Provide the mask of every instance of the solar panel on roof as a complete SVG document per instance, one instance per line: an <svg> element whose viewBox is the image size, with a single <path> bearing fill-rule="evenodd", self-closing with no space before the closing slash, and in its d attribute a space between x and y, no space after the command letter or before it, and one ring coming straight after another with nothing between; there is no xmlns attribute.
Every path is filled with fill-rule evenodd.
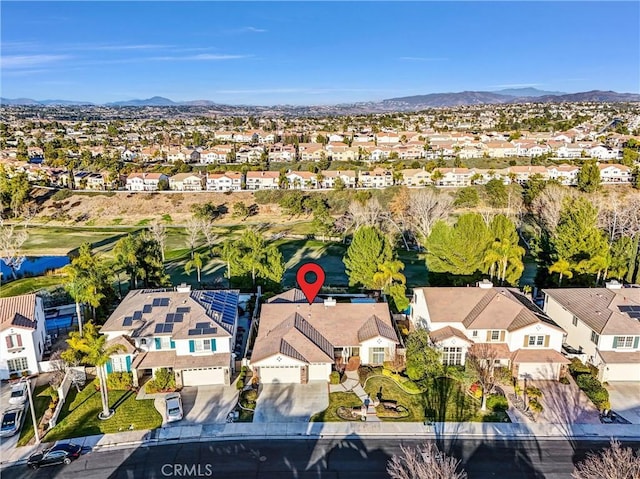
<svg viewBox="0 0 640 479"><path fill-rule="evenodd" d="M154 333L163 333L164 331L164 324L156 324Z"/></svg>
<svg viewBox="0 0 640 479"><path fill-rule="evenodd" d="M204 328L202 331L204 332L201 334L216 334L217 330L217 328Z"/></svg>
<svg viewBox="0 0 640 479"><path fill-rule="evenodd" d="M177 312L174 316L173 322L175 323L179 323L183 322L183 315L178 313Z"/></svg>
<svg viewBox="0 0 640 479"><path fill-rule="evenodd" d="M152 305L144 305L143 309L143 313L151 313L152 311Z"/></svg>
<svg viewBox="0 0 640 479"><path fill-rule="evenodd" d="M138 320L142 319L142 311L135 311L133 315L133 318L134 320Z"/></svg>
<svg viewBox="0 0 640 479"><path fill-rule="evenodd" d="M164 328L163 332L166 333L171 333L173 330L173 324L164 324Z"/></svg>
<svg viewBox="0 0 640 479"><path fill-rule="evenodd" d="M193 336L200 335L202 334L202 330L200 329L192 329L188 330L188 336Z"/></svg>
<svg viewBox="0 0 640 479"><path fill-rule="evenodd" d="M169 298L160 298L160 306L168 306L169 304Z"/></svg>
<svg viewBox="0 0 640 479"><path fill-rule="evenodd" d="M174 321L174 313L168 313L165 318L165 321L168 323L170 323Z"/></svg>
<svg viewBox="0 0 640 479"><path fill-rule="evenodd" d="M152 304L152 306L160 306L161 302L161 298L154 298Z"/></svg>
<svg viewBox="0 0 640 479"><path fill-rule="evenodd" d="M194 326L198 329L202 329L207 328L211 325L210 324L209 322L199 322L201 323L196 323L196 326Z"/></svg>
<svg viewBox="0 0 640 479"><path fill-rule="evenodd" d="M125 317L123 321L123 326L131 326L133 318L131 317Z"/></svg>
<svg viewBox="0 0 640 479"><path fill-rule="evenodd" d="M178 312L176 313L182 313L182 314L191 312L190 311L190 307L178 307L176 311Z"/></svg>

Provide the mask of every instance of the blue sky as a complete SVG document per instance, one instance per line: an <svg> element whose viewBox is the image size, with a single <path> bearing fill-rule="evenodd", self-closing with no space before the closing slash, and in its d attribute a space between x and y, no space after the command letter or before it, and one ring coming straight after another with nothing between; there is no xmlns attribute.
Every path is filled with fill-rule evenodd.
<svg viewBox="0 0 640 479"><path fill-rule="evenodd" d="M532 86L542 89L572 92L598 89L640 93L640 2L350 2L29 2L2 1L1 95L8 98L67 99L100 102L164 96L176 101L204 99L233 104L320 104L374 100L416 94Z"/></svg>

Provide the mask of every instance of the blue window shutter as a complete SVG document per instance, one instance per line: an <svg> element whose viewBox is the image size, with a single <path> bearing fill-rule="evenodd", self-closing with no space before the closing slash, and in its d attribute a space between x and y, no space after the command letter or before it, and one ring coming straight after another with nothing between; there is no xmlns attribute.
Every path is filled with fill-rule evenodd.
<svg viewBox="0 0 640 479"><path fill-rule="evenodd" d="M636 349L638 348L640 341L640 336L636 336L634 340L634 346L632 346Z"/></svg>
<svg viewBox="0 0 640 479"><path fill-rule="evenodd" d="M109 359L106 364L106 368L107 374L113 373L112 372L112 366L111 359Z"/></svg>
<svg viewBox="0 0 640 479"><path fill-rule="evenodd" d="M156 350L160 350L161 348L161 339L159 338L155 338L155 348Z"/></svg>
<svg viewBox="0 0 640 479"><path fill-rule="evenodd" d="M175 347L175 342L172 340L170 340L170 347L171 349L175 349L176 345Z"/></svg>
<svg viewBox="0 0 640 479"><path fill-rule="evenodd" d="M132 360L131 362L131 357L132 356L128 355L126 357L126 368L127 372L131 372L131 366Z"/></svg>
<svg viewBox="0 0 640 479"><path fill-rule="evenodd" d="M189 340L189 351L191 352L195 352L195 345L194 340Z"/></svg>
<svg viewBox="0 0 640 479"><path fill-rule="evenodd" d="M616 336L614 336L613 343L613 347L615 350L618 346L618 337Z"/></svg>
<svg viewBox="0 0 640 479"><path fill-rule="evenodd" d="M211 340L211 349L214 353L216 350L216 340L217 339L213 338Z"/></svg>

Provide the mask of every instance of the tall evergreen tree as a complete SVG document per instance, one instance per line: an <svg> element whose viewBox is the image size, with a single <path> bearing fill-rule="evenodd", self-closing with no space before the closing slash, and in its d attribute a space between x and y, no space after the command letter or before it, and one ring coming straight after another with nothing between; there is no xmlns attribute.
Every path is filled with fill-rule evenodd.
<svg viewBox="0 0 640 479"><path fill-rule="evenodd" d="M577 177L577 186L579 190L589 193L592 193L600 189L601 185L601 179L600 170L595 161L587 161L583 163Z"/></svg>
<svg viewBox="0 0 640 479"><path fill-rule="evenodd" d="M490 225L490 230L493 236L493 240L487 248L486 261L491 277L496 276L501 284L507 283L515 285L521 276L524 269L524 264L522 259L526 251L519 244L519 237L515 225L510 219L503 215L497 215L492 221Z"/></svg>
<svg viewBox="0 0 640 479"><path fill-rule="evenodd" d="M370 226L365 226L358 229L353 236L352 242L347 251L343 259L343 263L345 264L350 286L360 286L370 289L375 289L376 285L374 280L374 276L378 270L378 265L389 263L393 258L393 252L388 240L377 228Z"/></svg>

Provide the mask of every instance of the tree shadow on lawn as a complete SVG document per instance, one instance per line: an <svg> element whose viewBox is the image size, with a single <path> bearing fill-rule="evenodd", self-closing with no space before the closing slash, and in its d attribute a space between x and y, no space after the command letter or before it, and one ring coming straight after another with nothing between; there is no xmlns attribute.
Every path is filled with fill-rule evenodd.
<svg viewBox="0 0 640 479"><path fill-rule="evenodd" d="M466 396L460 383L453 379L445 377L440 377L433 380L424 395L425 409L425 416L427 420L437 422L453 421L454 422L461 422L470 420L475 414L475 409L470 401Z"/></svg>

